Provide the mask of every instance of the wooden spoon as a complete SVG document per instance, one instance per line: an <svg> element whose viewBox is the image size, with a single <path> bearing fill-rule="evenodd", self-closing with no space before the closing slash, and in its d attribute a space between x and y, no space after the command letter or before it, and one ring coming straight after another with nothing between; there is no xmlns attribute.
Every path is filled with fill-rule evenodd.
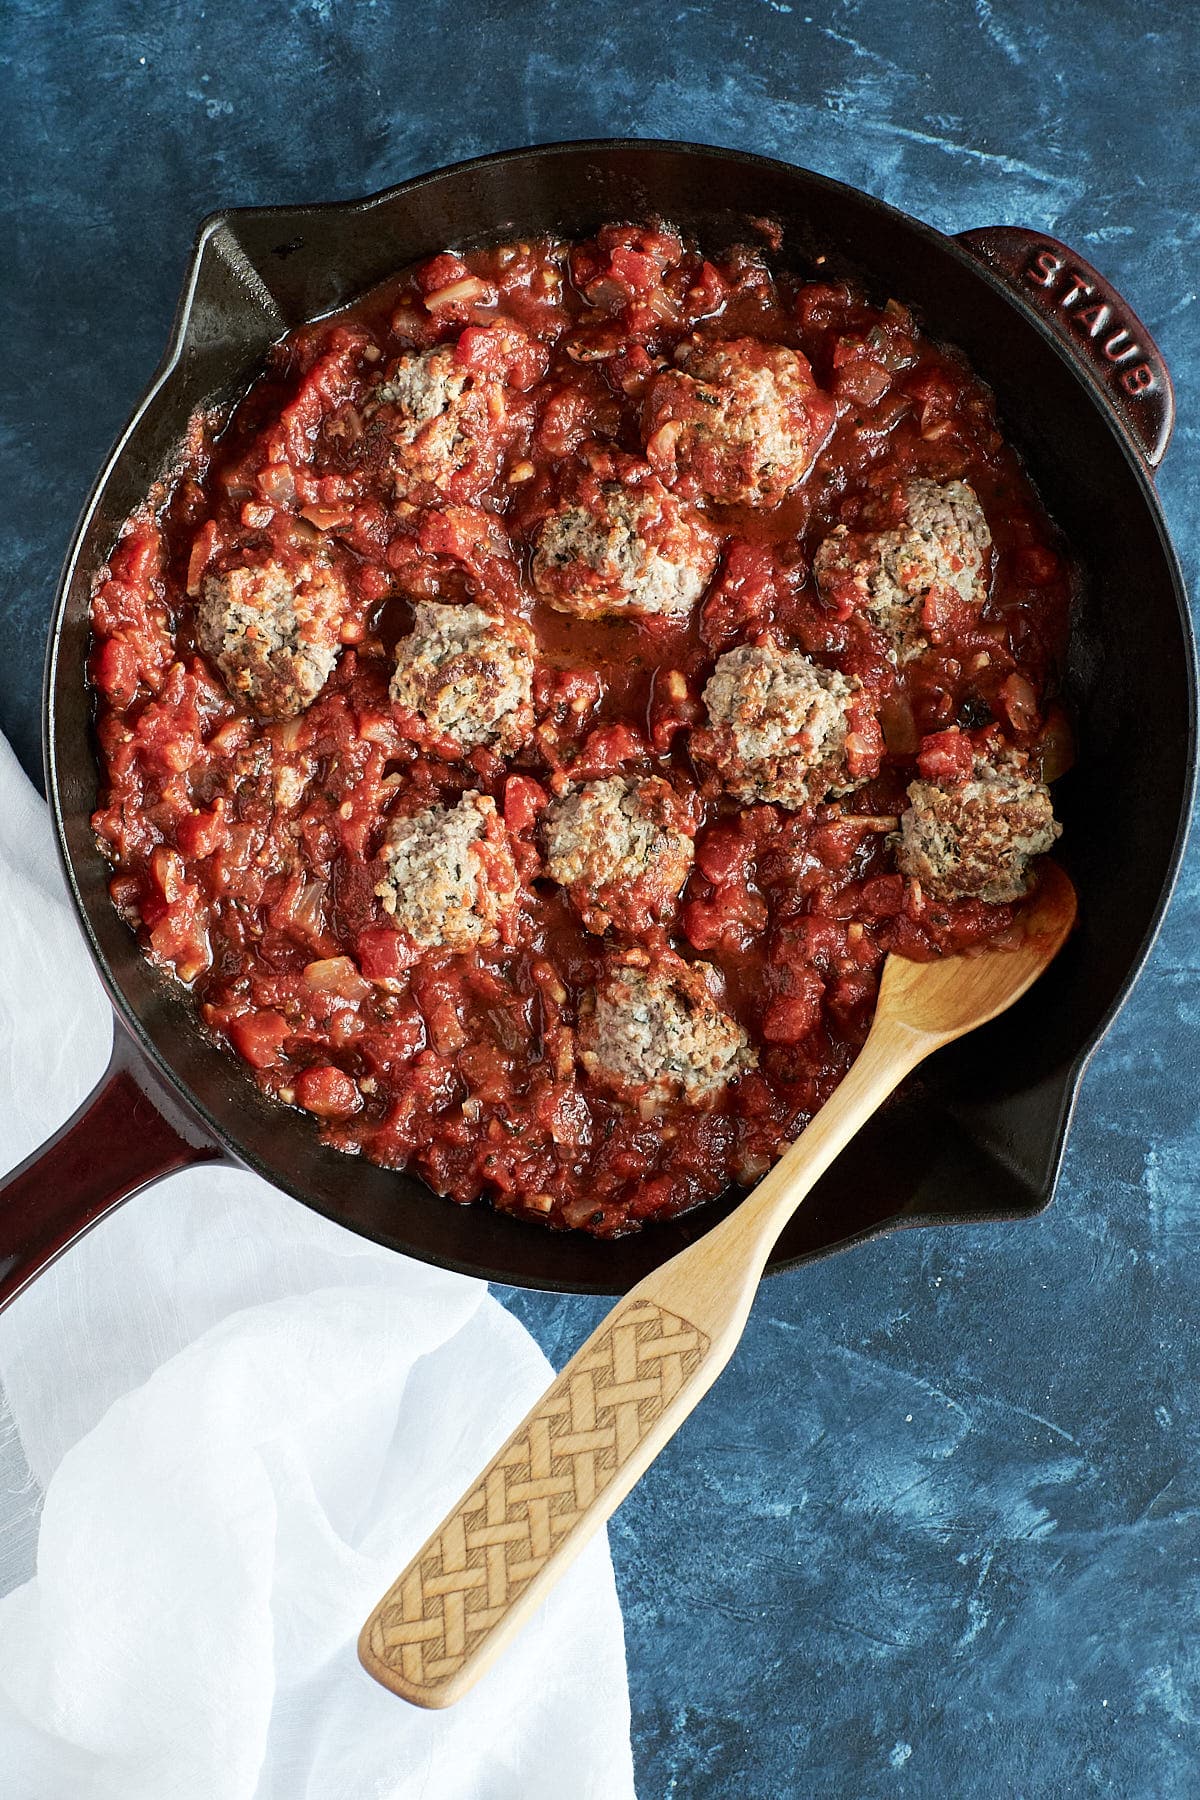
<svg viewBox="0 0 1200 1800"><path fill-rule="evenodd" d="M872 1029L850 1072L800 1137L746 1199L722 1223L646 1277L614 1307L396 1581L367 1621L359 1641L360 1660L378 1681L413 1704L443 1708L462 1697L544 1599L549 1589L624 1498L721 1372L738 1343L769 1253L794 1210L845 1145L909 1072L932 1052L998 1015L1022 996L1059 951L1075 920L1076 900L1070 879L1054 864L1045 864L1038 891L1023 914L1024 937L1017 948L923 963L888 957Z"/></svg>

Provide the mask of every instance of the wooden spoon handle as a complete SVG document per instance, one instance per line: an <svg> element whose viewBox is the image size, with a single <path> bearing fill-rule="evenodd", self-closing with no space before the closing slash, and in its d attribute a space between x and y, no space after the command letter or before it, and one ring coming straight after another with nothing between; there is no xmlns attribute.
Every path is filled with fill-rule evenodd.
<svg viewBox="0 0 1200 1800"><path fill-rule="evenodd" d="M708 1334L636 1289L616 1306L568 1364L378 1605L359 1637L359 1656L370 1673L400 1696L426 1708L450 1705L472 1685L543 1598L553 1583L619 1504L719 1373L737 1340L716 1348Z"/></svg>
<svg viewBox="0 0 1200 1800"><path fill-rule="evenodd" d="M457 1701L482 1674L590 1538L602 1526L716 1379L740 1339L766 1257L782 1225L833 1157L922 1053L915 1039L881 1027L869 1040L850 1075L756 1193L702 1238L648 1276L613 1308L382 1599L362 1630L358 1651L365 1668L391 1691L422 1707L442 1707Z"/></svg>

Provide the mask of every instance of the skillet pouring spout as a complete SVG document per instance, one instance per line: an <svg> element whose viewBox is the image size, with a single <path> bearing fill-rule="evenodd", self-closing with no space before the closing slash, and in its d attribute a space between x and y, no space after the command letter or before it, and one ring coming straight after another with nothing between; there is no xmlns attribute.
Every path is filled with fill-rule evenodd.
<svg viewBox="0 0 1200 1800"><path fill-rule="evenodd" d="M740 1340L765 1264L781 1231L821 1174L912 1069L933 1051L998 1016L1022 997L1057 955L1076 921L1076 899L1069 877L1054 865L1045 865L1038 890L1022 916L1023 935L1016 947L922 963L889 956L872 1029L849 1073L812 1122L748 1198L714 1230L648 1276L610 1312L379 1603L360 1634L359 1655L368 1672L399 1696L424 1707L444 1707L465 1694L545 1597L548 1590L612 1513L718 1377Z"/></svg>

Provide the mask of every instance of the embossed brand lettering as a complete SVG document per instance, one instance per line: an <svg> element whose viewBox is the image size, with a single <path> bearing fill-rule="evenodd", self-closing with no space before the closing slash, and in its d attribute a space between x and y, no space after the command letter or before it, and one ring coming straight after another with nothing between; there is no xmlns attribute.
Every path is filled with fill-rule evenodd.
<svg viewBox="0 0 1200 1800"><path fill-rule="evenodd" d="M1047 249L1042 249L1032 260L1026 270L1027 277L1032 281L1046 288L1053 286L1057 276L1064 266L1063 261Z"/></svg>
<svg viewBox="0 0 1200 1800"><path fill-rule="evenodd" d="M1126 371L1120 376L1121 384L1129 394L1136 396L1154 389L1157 385L1155 374L1148 363L1144 362Z"/></svg>
<svg viewBox="0 0 1200 1800"><path fill-rule="evenodd" d="M1079 309L1075 316L1075 325L1085 327L1089 337L1095 339L1107 323L1111 315L1111 307L1105 302L1098 303Z"/></svg>
<svg viewBox="0 0 1200 1800"><path fill-rule="evenodd" d="M1118 364L1128 361L1132 358L1141 354L1141 347L1132 339L1128 330L1123 327L1105 341L1103 348L1105 357L1111 362Z"/></svg>
<svg viewBox="0 0 1200 1800"><path fill-rule="evenodd" d="M1109 300L1099 299L1083 306L1078 303L1096 294L1096 285L1047 246L1031 254L1023 270L1025 279L1049 293L1047 308L1069 314L1072 327L1097 347L1093 354L1121 371L1118 378L1124 391L1133 398L1156 390L1161 386L1152 364L1144 359L1145 353L1128 328L1120 323L1120 312Z"/></svg>

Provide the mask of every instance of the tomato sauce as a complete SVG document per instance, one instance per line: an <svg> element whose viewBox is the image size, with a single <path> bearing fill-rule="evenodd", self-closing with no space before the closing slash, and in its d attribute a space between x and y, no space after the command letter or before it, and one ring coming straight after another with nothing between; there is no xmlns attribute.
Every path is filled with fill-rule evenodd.
<svg viewBox="0 0 1200 1800"><path fill-rule="evenodd" d="M711 260L658 224L607 227L586 245L540 239L427 260L338 314L289 334L237 407L193 420L177 465L128 522L94 585L91 664L103 781L94 822L116 905L151 961L176 975L209 1030L277 1102L308 1112L329 1144L420 1175L437 1193L562 1227L615 1236L758 1178L845 1075L870 1025L883 957L979 950L1013 932L1012 907L924 899L897 871L889 842L923 740L952 726L994 726L1051 780L1070 760L1070 732L1056 694L1072 585L1066 552L996 421L992 397L956 351L929 340L904 304L782 268L753 245ZM642 404L648 381L691 336L781 343L804 352L837 421L805 480L776 507L703 507L722 544L716 575L690 617L576 619L538 601L527 577L533 531L582 471L643 463ZM591 934L542 869L536 823L550 792L608 774L667 774L696 795L695 865L675 908L635 941L709 963L759 1058L707 1111L668 1103L648 1115L589 1084L573 1053L579 1002L628 933ZM879 776L837 804L739 807L688 753L705 683L720 653L768 634L861 681L880 715L886 752ZM878 634L822 600L810 575L814 549L838 522L856 528L865 499L907 474L974 485L995 544L988 605L918 660L893 667ZM533 737L507 760L485 747L447 758L406 734L387 697L394 650L420 601L480 597L530 623L537 641ZM316 548L335 557L350 596L334 673L300 716L266 721L233 696L196 641L197 598L203 571L250 559L295 567ZM392 809L454 803L468 789L493 796L506 822L523 888L515 929L495 948L408 954L376 897L379 846ZM438 490L398 478L394 447L373 421L370 396L399 353L445 343L489 363L507 384L504 429Z"/></svg>

